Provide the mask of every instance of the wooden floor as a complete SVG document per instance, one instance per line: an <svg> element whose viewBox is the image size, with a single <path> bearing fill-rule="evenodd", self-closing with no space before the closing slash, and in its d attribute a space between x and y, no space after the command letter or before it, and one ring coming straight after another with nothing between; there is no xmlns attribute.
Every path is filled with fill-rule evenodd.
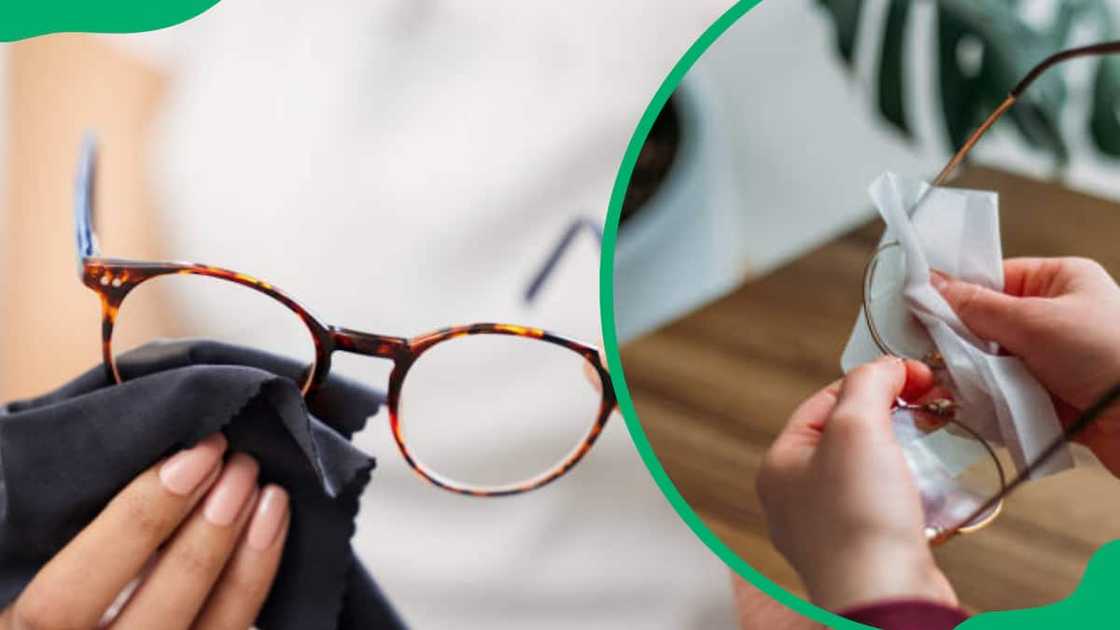
<svg viewBox="0 0 1120 630"><path fill-rule="evenodd" d="M878 219L806 255L786 267L748 283L726 297L622 348L624 372L640 419L659 458L682 494L713 530L744 559L779 583L800 593L796 576L770 545L753 484L761 456L797 402L839 375L839 358L858 311L862 270L882 231ZM975 611L1037 606L1066 597L1076 585L1095 547L1120 535L1120 483L1085 455L1088 466L1028 485L1011 497L1003 515L990 528L953 540L934 552L967 607ZM1097 259L1120 278L1120 205L995 171L973 168L953 185L1000 192L1005 255L1086 255Z"/></svg>

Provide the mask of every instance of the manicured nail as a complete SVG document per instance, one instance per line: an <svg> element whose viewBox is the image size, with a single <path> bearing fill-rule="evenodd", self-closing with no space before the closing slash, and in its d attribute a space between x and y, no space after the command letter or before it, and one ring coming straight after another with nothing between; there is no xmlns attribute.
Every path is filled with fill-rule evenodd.
<svg viewBox="0 0 1120 630"><path fill-rule="evenodd" d="M250 547L256 550L261 551L268 549L276 539L287 517L289 500L286 491L276 485L268 485L261 494L256 511L250 524L247 536L247 541Z"/></svg>
<svg viewBox="0 0 1120 630"><path fill-rule="evenodd" d="M217 526L229 526L235 521L256 488L256 481L259 468L255 460L241 452L231 457L224 469L221 477L211 490L204 507L204 519Z"/></svg>
<svg viewBox="0 0 1120 630"><path fill-rule="evenodd" d="M158 475L163 486L169 491L177 495L184 496L191 494L211 473L220 462L227 445L225 437L219 432L199 441L194 447L178 452L167 460L160 468Z"/></svg>

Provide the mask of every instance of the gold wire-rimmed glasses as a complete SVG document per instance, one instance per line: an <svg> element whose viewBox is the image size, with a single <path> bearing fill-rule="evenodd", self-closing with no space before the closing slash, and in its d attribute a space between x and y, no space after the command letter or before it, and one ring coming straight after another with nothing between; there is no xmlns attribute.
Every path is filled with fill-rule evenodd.
<svg viewBox="0 0 1120 630"><path fill-rule="evenodd" d="M936 462L932 468L916 465L908 452L908 460L915 475L926 513L926 536L932 545L941 544L957 534L976 531L992 523L1002 510L1004 498L1026 480L1120 396L1120 385L1110 391L1072 423L1032 461L1025 466L1009 482L998 450L976 429L958 417L959 408L954 401L952 382L945 370L944 362L931 341L927 348L918 351L890 342L875 320L876 281L887 257L900 253L898 241L888 241L879 246L865 267L862 290L863 317L872 341L883 354L922 361L933 370L937 384L933 394L920 401L900 402L891 413L895 429L905 449L937 431L947 435L950 445L972 444L970 465L961 465L960 470ZM1041 75L1054 66L1071 59L1120 53L1120 40L1064 50L1050 56L1031 69L1000 104L966 140L932 182L933 187L944 185L979 141Z"/></svg>

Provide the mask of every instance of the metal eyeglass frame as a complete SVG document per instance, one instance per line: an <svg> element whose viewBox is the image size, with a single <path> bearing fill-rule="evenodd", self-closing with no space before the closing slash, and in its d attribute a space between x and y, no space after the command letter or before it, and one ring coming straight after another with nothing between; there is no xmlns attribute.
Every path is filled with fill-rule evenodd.
<svg viewBox="0 0 1120 630"><path fill-rule="evenodd" d="M1061 435L1045 448L1041 454L1008 482L1003 467L990 444L973 429L951 418L951 410L937 414L943 419L968 432L982 444L996 464L1002 490L974 510L968 517L962 520L962 524L977 523L926 533L933 545L944 542L959 533L968 533L982 528L993 522L1002 509L1003 499L1012 491L1030 478L1031 474L1078 434L1120 396L1120 385L1117 385L1065 429ZM932 182L932 186L942 186L963 162L978 142L1015 103L1030 85L1050 68L1066 61L1086 57L1120 53L1120 41L1112 41L1063 50L1048 57L1032 68L999 105L966 140ZM879 247L868 262L864 272L862 291L864 319L873 341L883 354L900 357L906 356L894 351L880 333L870 309L870 286L879 259L884 251L899 245L897 241L890 241ZM932 367L941 367L939 354L920 358ZM910 404L910 408L924 408Z"/></svg>

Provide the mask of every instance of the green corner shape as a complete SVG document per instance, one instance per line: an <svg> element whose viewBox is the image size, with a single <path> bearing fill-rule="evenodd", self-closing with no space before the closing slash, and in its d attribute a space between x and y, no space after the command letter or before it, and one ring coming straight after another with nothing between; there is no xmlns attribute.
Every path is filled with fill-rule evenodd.
<svg viewBox="0 0 1120 630"><path fill-rule="evenodd" d="M129 33L154 30L176 25L199 15L217 4L219 0L3 0L0 4L0 42L10 42L45 34L62 32Z"/></svg>
<svg viewBox="0 0 1120 630"><path fill-rule="evenodd" d="M1120 621L1117 617L1117 603L1116 585L1120 576L1120 541L1114 541L1101 546L1090 560L1079 585L1069 597L1056 603L1038 608L984 613L973 618L958 626L962 630L1049 630L1053 628L1120 628Z"/></svg>
<svg viewBox="0 0 1120 630"><path fill-rule="evenodd" d="M745 14L759 4L762 0L741 0L716 20L685 53L672 69L652 98L627 146L613 186L604 229L600 267L600 307L603 341L612 382L617 395L619 408L635 446L654 480L671 505L702 542L740 576L774 599L803 616L833 628L850 629L867 627L820 608L789 592L752 567L722 541L687 503L660 463L640 423L626 382L620 354L614 315L614 261L622 203L640 151L657 116L690 69L715 41ZM1111 586L1120 583L1120 541L1102 546L1093 557L1077 590L1066 600L1041 608L985 613L972 618L959 627L965 630L1029 630L1045 628L1112 628L1120 626L1110 608Z"/></svg>

